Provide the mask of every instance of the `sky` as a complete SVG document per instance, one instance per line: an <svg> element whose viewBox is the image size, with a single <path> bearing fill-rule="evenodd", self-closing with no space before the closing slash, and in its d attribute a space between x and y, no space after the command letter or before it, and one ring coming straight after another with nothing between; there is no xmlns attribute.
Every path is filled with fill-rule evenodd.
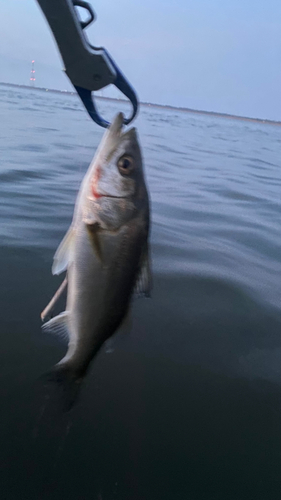
<svg viewBox="0 0 281 500"><path fill-rule="evenodd" d="M264 119L281 120L281 0L95 0L91 2L98 19L87 29L88 40L94 45L105 47L134 87L141 101L187 107L200 110L219 112ZM71 90L72 86L67 77L62 71L63 65L50 30L36 0L0 0L0 82L29 84L31 60L35 59L36 85L42 87ZM105 90L104 95L114 96L114 92Z"/></svg>

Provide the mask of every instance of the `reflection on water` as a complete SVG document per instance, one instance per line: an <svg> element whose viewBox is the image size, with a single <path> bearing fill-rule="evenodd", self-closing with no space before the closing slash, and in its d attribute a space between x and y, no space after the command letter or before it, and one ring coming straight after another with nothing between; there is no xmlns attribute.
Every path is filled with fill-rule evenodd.
<svg viewBox="0 0 281 500"><path fill-rule="evenodd" d="M51 275L52 256L70 222L79 185L103 133L92 123L75 97L0 87L1 124L0 217L1 249L1 430L1 488L3 499L42 498L146 500L164 499L269 500L280 499L280 291L281 248L280 227L280 153L281 132L280 127L144 107L136 123L141 139L152 202L152 251L154 275L153 299L136 301L133 306L131 333L120 331L114 342L114 350L109 355L104 348L96 358L82 391L79 404L70 415L61 415L55 396L47 400L48 394L38 378L62 357L66 347L40 331L40 313L62 279ZM110 117L117 111L117 103L101 101L100 105Z"/></svg>

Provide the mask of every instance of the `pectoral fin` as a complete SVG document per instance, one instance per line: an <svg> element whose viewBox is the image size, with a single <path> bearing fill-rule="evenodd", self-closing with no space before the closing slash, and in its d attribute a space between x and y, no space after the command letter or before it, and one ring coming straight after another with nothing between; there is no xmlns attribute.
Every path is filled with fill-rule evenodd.
<svg viewBox="0 0 281 500"><path fill-rule="evenodd" d="M101 264L103 263L103 258L101 244L99 233L100 233L100 225L97 223L93 224L87 224L87 227L89 234L90 239L96 255Z"/></svg>
<svg viewBox="0 0 281 500"><path fill-rule="evenodd" d="M142 260L142 264L141 269L138 276L134 291L135 296L140 297L144 296L146 297L150 297L150 295L152 287L152 277L150 259L149 255L148 248L146 248L143 253Z"/></svg>
<svg viewBox="0 0 281 500"><path fill-rule="evenodd" d="M74 242L75 234L75 230L71 225L68 231L59 246L54 256L54 260L52 268L52 274L57 275L61 273L66 270L69 264L72 260L72 251Z"/></svg>

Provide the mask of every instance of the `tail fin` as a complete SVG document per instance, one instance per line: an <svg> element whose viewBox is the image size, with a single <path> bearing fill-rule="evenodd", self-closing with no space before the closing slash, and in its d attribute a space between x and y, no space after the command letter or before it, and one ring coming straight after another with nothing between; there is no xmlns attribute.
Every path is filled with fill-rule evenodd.
<svg viewBox="0 0 281 500"><path fill-rule="evenodd" d="M73 407L77 401L80 392L82 381L83 379L74 372L70 367L65 364L58 364L50 371L40 377L43 382L48 395L48 399L50 399L54 402L57 400L58 405L64 413L69 412Z"/></svg>
<svg viewBox="0 0 281 500"><path fill-rule="evenodd" d="M35 449L38 450L39 464L42 449L46 450L47 459L46 464L48 472L42 486L42 492L39 496L43 498L46 492L52 496L53 489L57 474L56 469L57 465L61 459L65 444L75 417L74 407L78 397L82 379L75 377L73 371L61 364L54 367L52 371L43 375L37 379L35 386L36 394L35 398L37 410L35 414L35 419L33 431L33 438L37 440Z"/></svg>

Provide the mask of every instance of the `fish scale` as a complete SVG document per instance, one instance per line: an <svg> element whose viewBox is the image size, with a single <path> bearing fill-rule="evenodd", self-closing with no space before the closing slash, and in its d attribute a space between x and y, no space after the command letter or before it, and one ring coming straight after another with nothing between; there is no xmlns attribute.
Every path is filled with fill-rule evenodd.
<svg viewBox="0 0 281 500"><path fill-rule="evenodd" d="M68 286L66 308L64 312L44 324L43 328L54 333L63 334L68 340L68 348L66 354L54 368L53 372L58 380L68 382L81 380L87 372L93 358L105 341L115 333L126 315L134 289L141 295L149 295L151 284L151 277L149 251L149 200L144 175L142 157L135 128L122 133L123 115L119 113L105 134L94 158L82 182L75 207L73 220L69 230L54 256L53 273L58 275L66 269Z"/></svg>

